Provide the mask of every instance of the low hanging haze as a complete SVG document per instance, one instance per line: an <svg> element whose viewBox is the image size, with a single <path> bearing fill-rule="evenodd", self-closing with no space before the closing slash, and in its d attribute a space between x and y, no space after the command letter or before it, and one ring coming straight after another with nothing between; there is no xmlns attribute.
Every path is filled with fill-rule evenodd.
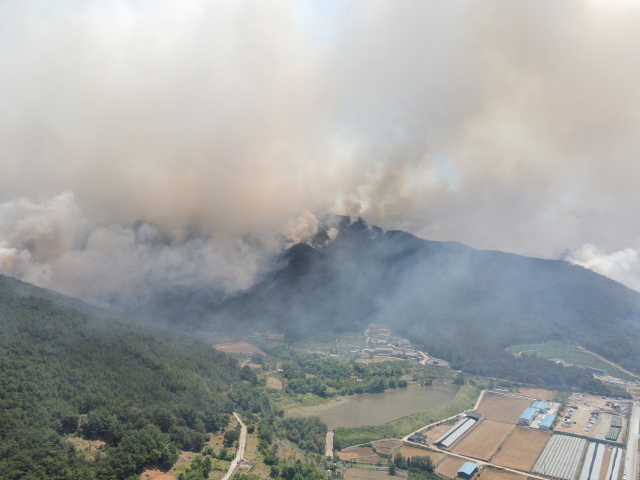
<svg viewBox="0 0 640 480"><path fill-rule="evenodd" d="M232 292L248 288L289 241L307 241L317 230L317 219L326 214L358 216L385 229L400 229L430 240L456 240L474 247L564 259L585 266L640 291L640 187L640 3L631 1L310 1L44 1L0 2L0 272L98 304L122 295L140 299L158 284L182 286L207 284Z"/></svg>

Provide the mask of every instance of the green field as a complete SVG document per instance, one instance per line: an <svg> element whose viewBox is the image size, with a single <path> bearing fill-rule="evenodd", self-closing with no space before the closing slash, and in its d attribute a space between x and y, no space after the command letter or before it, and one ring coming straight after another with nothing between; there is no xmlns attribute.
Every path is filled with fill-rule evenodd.
<svg viewBox="0 0 640 480"><path fill-rule="evenodd" d="M602 360L594 355L583 351L576 347L565 345L557 341L552 341L544 344L536 344L518 345L507 348L508 351L514 354L526 353L531 354L535 354L544 358L560 358L567 362L578 365L587 366L608 371L611 376L625 380L636 381L637 378L623 371L619 368Z"/></svg>

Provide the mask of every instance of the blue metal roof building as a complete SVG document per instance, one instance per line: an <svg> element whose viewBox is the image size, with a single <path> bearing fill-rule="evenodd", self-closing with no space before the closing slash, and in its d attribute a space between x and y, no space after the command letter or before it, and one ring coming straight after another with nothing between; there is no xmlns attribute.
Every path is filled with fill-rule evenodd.
<svg viewBox="0 0 640 480"><path fill-rule="evenodd" d="M538 410L538 411L542 411L546 409L547 407L547 403L542 401L537 401L533 404L532 408L534 408Z"/></svg>
<svg viewBox="0 0 640 480"><path fill-rule="evenodd" d="M557 416L550 414L546 414L543 418L541 422L540 421L539 429L544 430L550 430L551 427L556 417Z"/></svg>
<svg viewBox="0 0 640 480"><path fill-rule="evenodd" d="M519 424L522 425L530 425L538 411L537 410L536 408L531 407L526 409L524 413L520 416L519 420Z"/></svg>
<svg viewBox="0 0 640 480"><path fill-rule="evenodd" d="M466 462L458 471L458 476L464 478L469 478L474 474L478 467L478 465L472 462Z"/></svg>

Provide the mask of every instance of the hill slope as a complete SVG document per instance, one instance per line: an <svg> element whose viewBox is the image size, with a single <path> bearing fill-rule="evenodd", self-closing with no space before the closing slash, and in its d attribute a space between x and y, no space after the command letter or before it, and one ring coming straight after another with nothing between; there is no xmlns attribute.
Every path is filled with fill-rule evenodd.
<svg viewBox="0 0 640 480"><path fill-rule="evenodd" d="M232 406L224 392L241 377L236 360L189 337L119 319L107 317L81 302L43 290L0 275L0 470L2 478L53 478L134 478L141 467L149 463L170 465L176 459L179 449L201 448L205 431L215 430L226 420L218 414L221 407ZM94 462L87 461L62 439L62 434L75 432L82 417L81 430L85 436L108 442L107 454Z"/></svg>
<svg viewBox="0 0 640 480"><path fill-rule="evenodd" d="M427 241L400 231L386 231L342 218L337 239L325 246L315 249L308 245L294 245L283 256L282 267L248 292L231 299L216 309L217 320L242 329L247 324L274 325L294 336L305 336L317 330L362 330L368 322L389 323L418 342L434 354L463 365L484 362L486 356L509 345L554 339L576 342L636 372L640 372L640 294L597 273L562 261L546 260L493 251L479 251L459 243Z"/></svg>

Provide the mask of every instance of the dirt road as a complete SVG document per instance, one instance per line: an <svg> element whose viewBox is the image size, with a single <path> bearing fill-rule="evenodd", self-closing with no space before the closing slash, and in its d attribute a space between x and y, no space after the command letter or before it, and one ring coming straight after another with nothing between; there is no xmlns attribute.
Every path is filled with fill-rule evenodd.
<svg viewBox="0 0 640 480"><path fill-rule="evenodd" d="M332 430L327 431L326 439L325 456L333 458L333 443L334 431Z"/></svg>
<svg viewBox="0 0 640 480"><path fill-rule="evenodd" d="M227 473L222 480L228 480L231 478L239 464L244 458L245 449L247 434L247 429L245 425L241 420L239 416L234 412L233 414L236 418L241 426L241 434L240 434L238 450L234 459L231 464Z"/></svg>

